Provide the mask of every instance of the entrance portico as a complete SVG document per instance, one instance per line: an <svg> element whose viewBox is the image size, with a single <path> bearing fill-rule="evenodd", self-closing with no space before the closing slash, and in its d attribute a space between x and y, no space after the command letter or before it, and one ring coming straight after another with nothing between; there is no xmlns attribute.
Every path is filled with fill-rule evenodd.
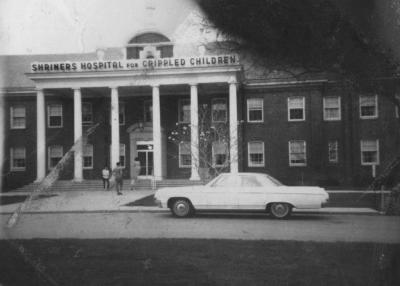
<svg viewBox="0 0 400 286"><path fill-rule="evenodd" d="M190 90L191 161L191 180L200 180L199 172L198 103L199 98L198 86L204 84L217 84L224 83L228 85L229 100L230 168L231 172L238 172L237 113L237 74L240 69L239 64L225 65L206 67L187 67L162 69L152 68L140 70L86 71L56 72L32 72L27 75L36 83L37 93L37 123L38 131L37 135L38 145L37 160L38 164L37 173L37 180L43 179L45 175L45 167L42 162L46 162L46 153L41 150L45 146L46 138L45 132L46 128L44 117L44 102L43 98L47 89L72 89L74 96L74 137L75 141L74 166L74 179L78 181L83 179L82 170L82 140L78 139L82 137L82 98L81 89L86 88L109 88L111 128L111 145L110 160L112 168L120 159L120 143L119 112L120 94L121 88L150 86L151 92L152 118L151 130L153 150L153 174L156 180L164 178L166 174L166 158L165 135L162 126L161 110L162 86L187 86ZM129 150L133 151L132 144ZM150 126L146 126L148 132Z"/></svg>

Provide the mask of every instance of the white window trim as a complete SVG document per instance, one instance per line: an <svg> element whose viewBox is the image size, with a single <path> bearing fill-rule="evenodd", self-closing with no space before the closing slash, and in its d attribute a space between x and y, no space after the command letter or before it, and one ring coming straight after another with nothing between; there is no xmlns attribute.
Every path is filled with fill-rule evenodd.
<svg viewBox="0 0 400 286"><path fill-rule="evenodd" d="M211 104L211 117L212 123L225 123L227 122L228 114L228 107L226 98L213 98ZM224 101L225 107L225 119L224 121L220 121L214 120L213 111L213 105L215 101L219 101L218 100Z"/></svg>
<svg viewBox="0 0 400 286"><path fill-rule="evenodd" d="M64 153L63 146L59 145L50 145L52 146L48 146L48 157L47 155L48 159L47 161L48 165L48 169L51 170L56 166L52 167L51 166L51 159L50 155L51 153L50 151L51 147L61 147L61 152L62 154L61 159L64 155Z"/></svg>
<svg viewBox="0 0 400 286"><path fill-rule="evenodd" d="M47 127L50 128L63 128L63 105L58 103L49 103L47 106ZM54 106L57 105L61 106L61 125L57 126L51 126L50 123L50 106Z"/></svg>
<svg viewBox="0 0 400 286"><path fill-rule="evenodd" d="M91 121L84 121L83 118L83 111L82 114L82 124L84 125L88 125L93 124L93 106L92 102L83 102L82 105L82 112L83 110L83 105L88 105L90 106L91 114L91 119L92 117Z"/></svg>
<svg viewBox="0 0 400 286"><path fill-rule="evenodd" d="M191 168L192 165L191 164L189 165L183 165L181 159L181 149L180 144L185 143L189 144L189 148L190 146L190 142L186 141L186 142L179 143L178 146L178 160L179 168Z"/></svg>
<svg viewBox="0 0 400 286"><path fill-rule="evenodd" d="M307 142L304 140L290 140L288 143L288 150L289 166L292 167L306 167L307 165ZM296 141L300 141L304 142L305 154L305 163L292 163L291 160L290 143Z"/></svg>
<svg viewBox="0 0 400 286"><path fill-rule="evenodd" d="M13 162L14 156L13 152L14 150L13 146L11 149L10 147L10 171L26 171L26 148L24 147L19 147L24 149L24 151L25 167L18 167L14 166Z"/></svg>
<svg viewBox="0 0 400 286"><path fill-rule="evenodd" d="M339 159L339 149L338 140L333 140L335 141L329 141L328 144L328 162L334 164L338 163ZM336 147L335 154L336 158L335 160L331 160L330 156L329 143L335 143Z"/></svg>
<svg viewBox="0 0 400 286"><path fill-rule="evenodd" d="M82 166L83 166L82 168L86 170L89 169L93 169L94 161L94 146L91 144L87 144L87 146L92 146L92 151L90 155L91 156L85 156L84 152L82 152ZM91 162L91 166L84 166L84 157L90 157L92 158ZM84 149L84 146L83 147Z"/></svg>
<svg viewBox="0 0 400 286"><path fill-rule="evenodd" d="M323 115L324 121L340 121L341 119L341 96L327 96L323 98ZM327 108L326 103L326 99L329 98L334 98L332 97L338 98L338 109L339 107L338 117L336 118L328 118L325 109Z"/></svg>
<svg viewBox="0 0 400 286"><path fill-rule="evenodd" d="M119 111L118 117L118 121L120 126L124 126L126 122L125 104L125 102L123 101L119 101L118 111ZM119 122L119 114L121 113L123 114L122 118L123 116L123 121L121 122Z"/></svg>
<svg viewBox="0 0 400 286"><path fill-rule="evenodd" d="M189 121L185 121L181 120L180 115L181 113L181 109L183 106L182 102L189 102L189 105L191 108L191 104L190 99L179 99L178 102L178 123L182 123L187 124L185 123L190 123L190 119ZM191 112L191 109L190 110Z"/></svg>
<svg viewBox="0 0 400 286"><path fill-rule="evenodd" d="M26 107L22 105L14 105L10 107L10 129L26 129ZM13 113L14 115L14 108L16 108L17 107L23 107L25 110L25 123L23 127L19 126L15 126L14 124L14 120L13 120L14 118Z"/></svg>
<svg viewBox="0 0 400 286"><path fill-rule="evenodd" d="M297 122L304 121L306 120L305 107L305 97L303 96L289 96L287 99L287 113L288 121L293 122ZM289 102L290 98L302 98L302 104L303 114L303 118L301 119L291 119L290 116L290 112L291 108L289 106Z"/></svg>
<svg viewBox="0 0 400 286"><path fill-rule="evenodd" d="M374 95L375 101L375 115L371 116L362 116L361 109L361 98L364 96L368 96L366 95L359 95L359 111L360 119L374 119L378 118L378 109L379 111L378 104L378 95L376 94Z"/></svg>
<svg viewBox="0 0 400 286"><path fill-rule="evenodd" d="M363 156L362 154L364 150L362 148L362 141L374 141L372 140L362 139L364 140L360 140L360 154L361 164L362 166L366 166L379 165L380 163L380 150L379 139L376 139L377 153L377 162L375 163L364 162L363 160Z"/></svg>
<svg viewBox="0 0 400 286"><path fill-rule="evenodd" d="M264 102L263 98L259 98L255 97L256 98L249 98L246 100L247 114L247 122L250 123L260 123L264 122ZM262 115L260 120L250 120L250 111L248 102L252 99L262 99L261 111L261 115Z"/></svg>
<svg viewBox="0 0 400 286"><path fill-rule="evenodd" d="M265 146L264 142L260 141L251 141L247 143L248 163L248 167L265 167ZM255 164L251 161L250 156L250 144L252 143L261 143L262 145L262 151L263 149L262 157L263 155L262 159L263 163L261 164Z"/></svg>

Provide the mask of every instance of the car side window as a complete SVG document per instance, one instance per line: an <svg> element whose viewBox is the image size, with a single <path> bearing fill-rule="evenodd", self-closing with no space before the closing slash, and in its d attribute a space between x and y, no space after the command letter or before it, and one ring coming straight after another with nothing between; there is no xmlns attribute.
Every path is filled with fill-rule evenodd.
<svg viewBox="0 0 400 286"><path fill-rule="evenodd" d="M229 188L234 187L239 187L240 185L240 178L237 176L222 176L212 184L211 187L225 187Z"/></svg>
<svg viewBox="0 0 400 286"><path fill-rule="evenodd" d="M248 176L241 176L241 182L240 186L243 187L262 187L262 185L258 180L256 177Z"/></svg>

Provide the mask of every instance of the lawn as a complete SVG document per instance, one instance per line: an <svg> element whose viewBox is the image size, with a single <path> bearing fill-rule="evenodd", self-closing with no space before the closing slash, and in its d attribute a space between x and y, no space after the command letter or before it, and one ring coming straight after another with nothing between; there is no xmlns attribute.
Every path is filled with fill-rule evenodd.
<svg viewBox="0 0 400 286"><path fill-rule="evenodd" d="M27 198L29 196L25 195L13 195L11 196L0 196L0 205L5 205L19 203L24 202ZM33 199L35 200L57 196L58 195L53 194L49 195L45 194L47 195L39 195L34 197Z"/></svg>
<svg viewBox="0 0 400 286"><path fill-rule="evenodd" d="M244 285L248 286L259 285L400 285L400 245L389 245L362 243L326 243L283 241L202 240L180 239L121 239L101 240L34 240L0 241L0 285Z"/></svg>

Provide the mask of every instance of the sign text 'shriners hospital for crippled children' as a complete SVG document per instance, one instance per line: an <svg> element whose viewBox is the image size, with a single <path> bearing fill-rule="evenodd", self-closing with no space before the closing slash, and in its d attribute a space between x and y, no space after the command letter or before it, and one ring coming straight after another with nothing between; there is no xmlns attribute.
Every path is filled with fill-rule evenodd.
<svg viewBox="0 0 400 286"><path fill-rule="evenodd" d="M74 72L97 71L128 70L137 70L171 68L179 68L202 67L216 66L235 65L239 63L238 55L217 55L215 56L206 56L182 58L167 58L145 59L123 60L108 60L86 61L74 61L52 62L35 62L31 64L31 72Z"/></svg>

